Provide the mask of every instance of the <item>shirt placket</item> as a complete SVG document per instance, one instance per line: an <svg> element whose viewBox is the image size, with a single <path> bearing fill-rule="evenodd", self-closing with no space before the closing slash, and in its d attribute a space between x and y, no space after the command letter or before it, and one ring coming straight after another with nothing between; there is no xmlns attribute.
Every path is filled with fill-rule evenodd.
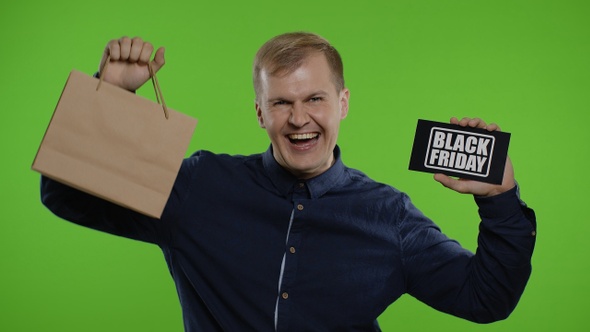
<svg viewBox="0 0 590 332"><path fill-rule="evenodd" d="M288 329L289 316L290 312L290 304L297 295L292 292L292 287L295 281L297 269L297 259L301 241L302 230L301 220L305 212L305 206L308 199L308 195L305 182L298 182L294 187L292 200L293 204L293 208L290 220L285 243L285 250L282 263L279 284L275 317L275 327L276 331L283 331Z"/></svg>

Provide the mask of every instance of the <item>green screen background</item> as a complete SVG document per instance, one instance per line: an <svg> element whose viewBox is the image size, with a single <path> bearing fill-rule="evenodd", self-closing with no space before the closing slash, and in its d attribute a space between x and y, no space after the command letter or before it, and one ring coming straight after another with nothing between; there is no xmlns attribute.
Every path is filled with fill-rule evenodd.
<svg viewBox="0 0 590 332"><path fill-rule="evenodd" d="M346 80L351 92L351 111L342 124L340 139L345 164L408 193L422 210L465 247L475 250L478 216L471 197L445 190L429 174L407 171L416 119L447 121L452 116L483 117L513 134L510 149L523 199L536 210L539 226L532 276L518 307L507 321L481 326L437 312L407 295L399 299L379 318L384 331L524 331L587 331L587 299L590 295L587 235L590 230L587 213L589 118L590 3L586 1L472 1L294 1L106 1L89 4L84 1L5 1L0 7L0 88L2 111L0 142L2 147L0 247L0 331L182 331L182 322L176 291L158 247L96 232L59 220L42 206L39 199L39 175L29 169L70 69L75 69L91 74L96 70L104 45L112 38L137 35L167 48L167 64L158 76L168 106L200 119L188 153L200 149L237 154L259 153L268 147L268 138L256 122L250 76L252 57L262 42L279 33L295 30L316 31L337 46L344 59ZM153 99L153 90L144 87L139 93Z"/></svg>

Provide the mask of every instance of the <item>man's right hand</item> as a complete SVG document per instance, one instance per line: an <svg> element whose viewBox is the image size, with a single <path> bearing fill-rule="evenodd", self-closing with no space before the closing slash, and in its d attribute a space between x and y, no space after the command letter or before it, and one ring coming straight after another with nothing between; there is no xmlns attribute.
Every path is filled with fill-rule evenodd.
<svg viewBox="0 0 590 332"><path fill-rule="evenodd" d="M148 80L150 79L150 73L148 68L148 64L154 49L152 44L144 41L138 37L131 38L127 37L123 37L117 40L111 40L105 48L100 64L101 70L110 54L110 62L105 72L98 73L105 81L130 91L135 91ZM165 63L164 54L166 50L162 47L156 51L154 58L151 62L154 73L158 71Z"/></svg>

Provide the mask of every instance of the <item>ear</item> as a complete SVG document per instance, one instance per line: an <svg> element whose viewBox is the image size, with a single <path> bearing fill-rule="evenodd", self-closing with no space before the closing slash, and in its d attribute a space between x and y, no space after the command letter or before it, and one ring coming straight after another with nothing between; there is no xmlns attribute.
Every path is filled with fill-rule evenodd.
<svg viewBox="0 0 590 332"><path fill-rule="evenodd" d="M256 113L259 124L259 125L261 128L265 128L264 119L262 115L262 109L259 103L257 101L255 104Z"/></svg>
<svg viewBox="0 0 590 332"><path fill-rule="evenodd" d="M344 88L340 93L340 113L341 111L340 118L341 120L347 117L349 106L350 91L346 88Z"/></svg>

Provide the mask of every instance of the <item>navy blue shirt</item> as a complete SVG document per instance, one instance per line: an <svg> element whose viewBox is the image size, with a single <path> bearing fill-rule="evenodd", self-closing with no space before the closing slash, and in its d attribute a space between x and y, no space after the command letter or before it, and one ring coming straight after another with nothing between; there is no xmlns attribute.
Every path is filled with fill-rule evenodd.
<svg viewBox="0 0 590 332"><path fill-rule="evenodd" d="M489 322L506 318L517 304L531 271L530 261L535 241L535 219L533 211L521 204L515 189L491 198L475 198L481 219L477 253L473 254L445 236L436 225L412 205L408 196L389 186L375 182L362 173L344 166L336 147L334 165L320 176L307 180L299 180L277 164L270 149L264 153L250 156L217 155L206 151L198 152L184 161L161 219L153 219L67 187L44 177L42 181L42 197L44 204L60 217L88 227L160 246L178 290L186 331L378 331L377 318L387 307L404 293L408 293L436 309L476 322Z"/></svg>

